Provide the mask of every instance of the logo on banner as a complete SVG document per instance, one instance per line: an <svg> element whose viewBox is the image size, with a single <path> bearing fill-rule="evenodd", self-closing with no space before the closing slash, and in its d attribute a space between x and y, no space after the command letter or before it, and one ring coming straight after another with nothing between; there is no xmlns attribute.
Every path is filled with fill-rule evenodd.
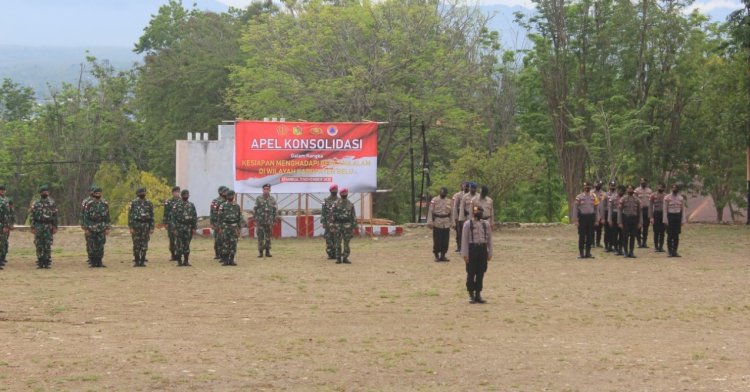
<svg viewBox="0 0 750 392"><path fill-rule="evenodd" d="M332 137L337 135L338 134L338 130L337 127L333 126L331 126L327 128L327 134Z"/></svg>
<svg viewBox="0 0 750 392"><path fill-rule="evenodd" d="M276 130L278 135L283 136L287 134L288 133L288 129L286 126L282 125L276 128Z"/></svg>
<svg viewBox="0 0 750 392"><path fill-rule="evenodd" d="M301 127L300 126L296 126L292 128L292 131L293 135L299 136L303 134L303 131Z"/></svg>
<svg viewBox="0 0 750 392"><path fill-rule="evenodd" d="M310 127L309 133L312 135L320 135L324 132L323 131L321 128L317 127L312 127L311 129Z"/></svg>

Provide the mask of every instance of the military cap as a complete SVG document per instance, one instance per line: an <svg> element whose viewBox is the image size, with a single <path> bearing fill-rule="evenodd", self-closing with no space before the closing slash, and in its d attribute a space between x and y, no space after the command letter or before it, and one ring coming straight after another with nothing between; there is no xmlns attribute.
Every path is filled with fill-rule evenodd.
<svg viewBox="0 0 750 392"><path fill-rule="evenodd" d="M0 190L6 190L6 186L4 184L0 184Z"/></svg>
<svg viewBox="0 0 750 392"><path fill-rule="evenodd" d="M172 192L180 191L180 187L179 186L175 186L172 188Z"/></svg>
<svg viewBox="0 0 750 392"><path fill-rule="evenodd" d="M600 186L604 184L603 183L601 180L597 180L595 184L596 186Z"/></svg>
<svg viewBox="0 0 750 392"><path fill-rule="evenodd" d="M95 187L92 191L92 193L102 192L103 191L102 188L97 186L98 187Z"/></svg>
<svg viewBox="0 0 750 392"><path fill-rule="evenodd" d="M94 184L90 185L88 189L90 193L93 193L96 188L96 185L92 185Z"/></svg>
<svg viewBox="0 0 750 392"><path fill-rule="evenodd" d="M336 191L338 190L338 186L335 184L334 184L329 187L329 191Z"/></svg>
<svg viewBox="0 0 750 392"><path fill-rule="evenodd" d="M188 189L184 189L181 191L181 195L189 195L189 191Z"/></svg>
<svg viewBox="0 0 750 392"><path fill-rule="evenodd" d="M39 186L38 191L39 192L49 191L49 186L45 184L46 185L43 185Z"/></svg>
<svg viewBox="0 0 750 392"><path fill-rule="evenodd" d="M341 189L339 193L343 196L348 195L348 188L345 188Z"/></svg>
<svg viewBox="0 0 750 392"><path fill-rule="evenodd" d="M610 187L611 186L616 186L617 184L615 183L617 182L613 180L609 182Z"/></svg>
<svg viewBox="0 0 750 392"><path fill-rule="evenodd" d="M591 185L592 184L587 181L584 181L583 184L584 188L585 186L589 186L590 187Z"/></svg>
<svg viewBox="0 0 750 392"><path fill-rule="evenodd" d="M228 189L227 187L222 185L218 189L218 193L221 194L229 190Z"/></svg>
<svg viewBox="0 0 750 392"><path fill-rule="evenodd" d="M136 194L146 193L146 188L142 187L136 190Z"/></svg>
<svg viewBox="0 0 750 392"><path fill-rule="evenodd" d="M231 190L232 189L227 189L226 192L226 196L229 198L233 198L235 195L235 191Z"/></svg>
<svg viewBox="0 0 750 392"><path fill-rule="evenodd" d="M477 188L477 184L474 182L469 182L469 187L472 188L476 189Z"/></svg>
<svg viewBox="0 0 750 392"><path fill-rule="evenodd" d="M269 183L267 183L263 185L262 188L269 188L270 190L271 186Z"/></svg>

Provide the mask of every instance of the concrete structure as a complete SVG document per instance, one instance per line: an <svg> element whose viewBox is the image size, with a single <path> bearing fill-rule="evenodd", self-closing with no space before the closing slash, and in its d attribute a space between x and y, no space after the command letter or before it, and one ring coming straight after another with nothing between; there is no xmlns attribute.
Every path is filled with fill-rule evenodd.
<svg viewBox="0 0 750 392"><path fill-rule="evenodd" d="M209 216L211 200L217 197L217 191L221 184L233 189L234 176L233 165L235 142L235 122L226 122L218 126L218 140L208 140L208 133L187 133L187 140L176 140L176 184L182 188L190 190L190 199L195 205L199 216ZM277 200L281 216L319 215L322 202L328 194L272 194ZM369 192L359 194L350 194L350 200L354 203L358 218L372 219L372 196ZM238 199L244 211L251 211L258 194L241 194Z"/></svg>

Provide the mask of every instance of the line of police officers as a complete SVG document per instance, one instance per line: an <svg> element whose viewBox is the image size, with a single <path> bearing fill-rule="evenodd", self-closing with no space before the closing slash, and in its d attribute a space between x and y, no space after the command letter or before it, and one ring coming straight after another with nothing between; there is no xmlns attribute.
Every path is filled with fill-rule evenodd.
<svg viewBox="0 0 750 392"><path fill-rule="evenodd" d="M578 229L579 239L579 258L592 258L591 247L601 247L602 231L603 231L604 252L635 259L634 251L635 243L640 248L648 248L648 234L649 222L653 225L655 252L664 252L663 246L666 231L668 257L681 257L678 252L679 240L682 224L686 222L685 199L679 192L679 186L673 183L670 194L666 194L664 183L658 184L657 191L653 192L648 186L648 181L642 177L638 187L619 185L611 181L607 192L602 191L602 182L598 180L593 191L590 183L584 182L582 193L575 197L574 210L571 215Z"/></svg>

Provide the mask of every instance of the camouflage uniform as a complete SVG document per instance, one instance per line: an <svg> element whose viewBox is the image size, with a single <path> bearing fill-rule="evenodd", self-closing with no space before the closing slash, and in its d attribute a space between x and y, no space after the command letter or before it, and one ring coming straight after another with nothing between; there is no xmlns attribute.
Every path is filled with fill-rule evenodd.
<svg viewBox="0 0 750 392"><path fill-rule="evenodd" d="M349 193L342 190L340 199L336 202L331 210L329 218L329 225L334 233L335 242L334 246L336 254L337 263L349 263L348 257L350 254L350 241L353 235L353 231L356 226L356 215L354 205L345 197Z"/></svg>
<svg viewBox="0 0 750 392"><path fill-rule="evenodd" d="M326 252L329 259L334 259L336 258L334 233L330 229L328 219L332 208L339 199L332 187L330 196L324 199L321 214L321 224L324 230L324 237L326 244Z"/></svg>
<svg viewBox="0 0 750 392"><path fill-rule="evenodd" d="M89 189L89 196L83 199L81 203L79 217L79 224L84 233L86 241L86 247L87 255L91 254L90 243L88 238L89 234L85 229L83 221L84 221L84 212L87 206L93 199L91 195L96 187L92 185ZM91 261L89 258L86 262L91 266Z"/></svg>
<svg viewBox="0 0 750 392"><path fill-rule="evenodd" d="M131 201L129 206L128 221L128 227L130 227L133 244L134 266L141 267L145 266L146 258L146 254L148 250L148 244L150 240L150 236L154 229L154 207L152 202L143 198L137 197ZM139 189L137 193L141 193L145 194L145 189Z"/></svg>
<svg viewBox="0 0 750 392"><path fill-rule="evenodd" d="M215 254L214 259L220 260L221 251L220 238L217 232L218 226L217 227L218 212L221 204L225 202L224 194L229 190L224 186L218 188L219 197L213 199L210 205L210 212L209 219L212 230L213 228L214 246L214 250Z"/></svg>
<svg viewBox="0 0 750 392"><path fill-rule="evenodd" d="M41 197L32 202L29 211L31 226L35 234L35 238L34 242L36 247L37 261L38 268L49 268L51 263L51 248L53 241L53 234L57 231L58 223L58 209L53 199L49 197L45 198ZM40 193L46 190L46 187L41 187Z"/></svg>
<svg viewBox="0 0 750 392"><path fill-rule="evenodd" d="M240 233L242 222L242 215L240 206L233 201L234 195L232 190L227 193L227 200L220 205L217 214L217 219L216 223L218 230L218 238L220 245L220 258L223 265L236 265L234 260L237 249L237 244Z"/></svg>
<svg viewBox="0 0 750 392"><path fill-rule="evenodd" d="M175 204L181 200L178 196L174 196L164 202L164 209L162 223L167 231L168 236L169 240L169 248L171 256L170 261L177 261L176 251L177 252L175 232L175 228L172 223L172 214ZM175 191L176 192L180 191L180 187L173 187L172 189L173 195Z"/></svg>
<svg viewBox="0 0 750 392"><path fill-rule="evenodd" d="M14 217L10 202L4 195L0 195L0 270L5 265L8 248L8 243L10 231L13 229ZM0 186L1 190L5 191L5 186Z"/></svg>
<svg viewBox="0 0 750 392"><path fill-rule="evenodd" d="M254 209L254 216L256 231L256 235L258 242L259 257L261 257L264 250L266 256L270 256L272 229L274 223L276 219L277 209L277 204L275 199L270 194L267 198L262 196L256 199Z"/></svg>
<svg viewBox="0 0 750 392"><path fill-rule="evenodd" d="M108 203L103 199L94 198L87 204L83 214L83 225L87 234L86 239L88 244L87 247L91 267L105 267L103 264L104 247L106 243L106 237L111 226L111 223ZM95 192L102 192L98 188Z"/></svg>
<svg viewBox="0 0 750 392"><path fill-rule="evenodd" d="M197 213L194 204L186 199L180 199L173 205L171 214L171 227L173 227L176 242L175 247L175 254L178 262L178 266L189 266L190 245L194 232L197 228ZM189 196L188 190L182 190L182 197Z"/></svg>

